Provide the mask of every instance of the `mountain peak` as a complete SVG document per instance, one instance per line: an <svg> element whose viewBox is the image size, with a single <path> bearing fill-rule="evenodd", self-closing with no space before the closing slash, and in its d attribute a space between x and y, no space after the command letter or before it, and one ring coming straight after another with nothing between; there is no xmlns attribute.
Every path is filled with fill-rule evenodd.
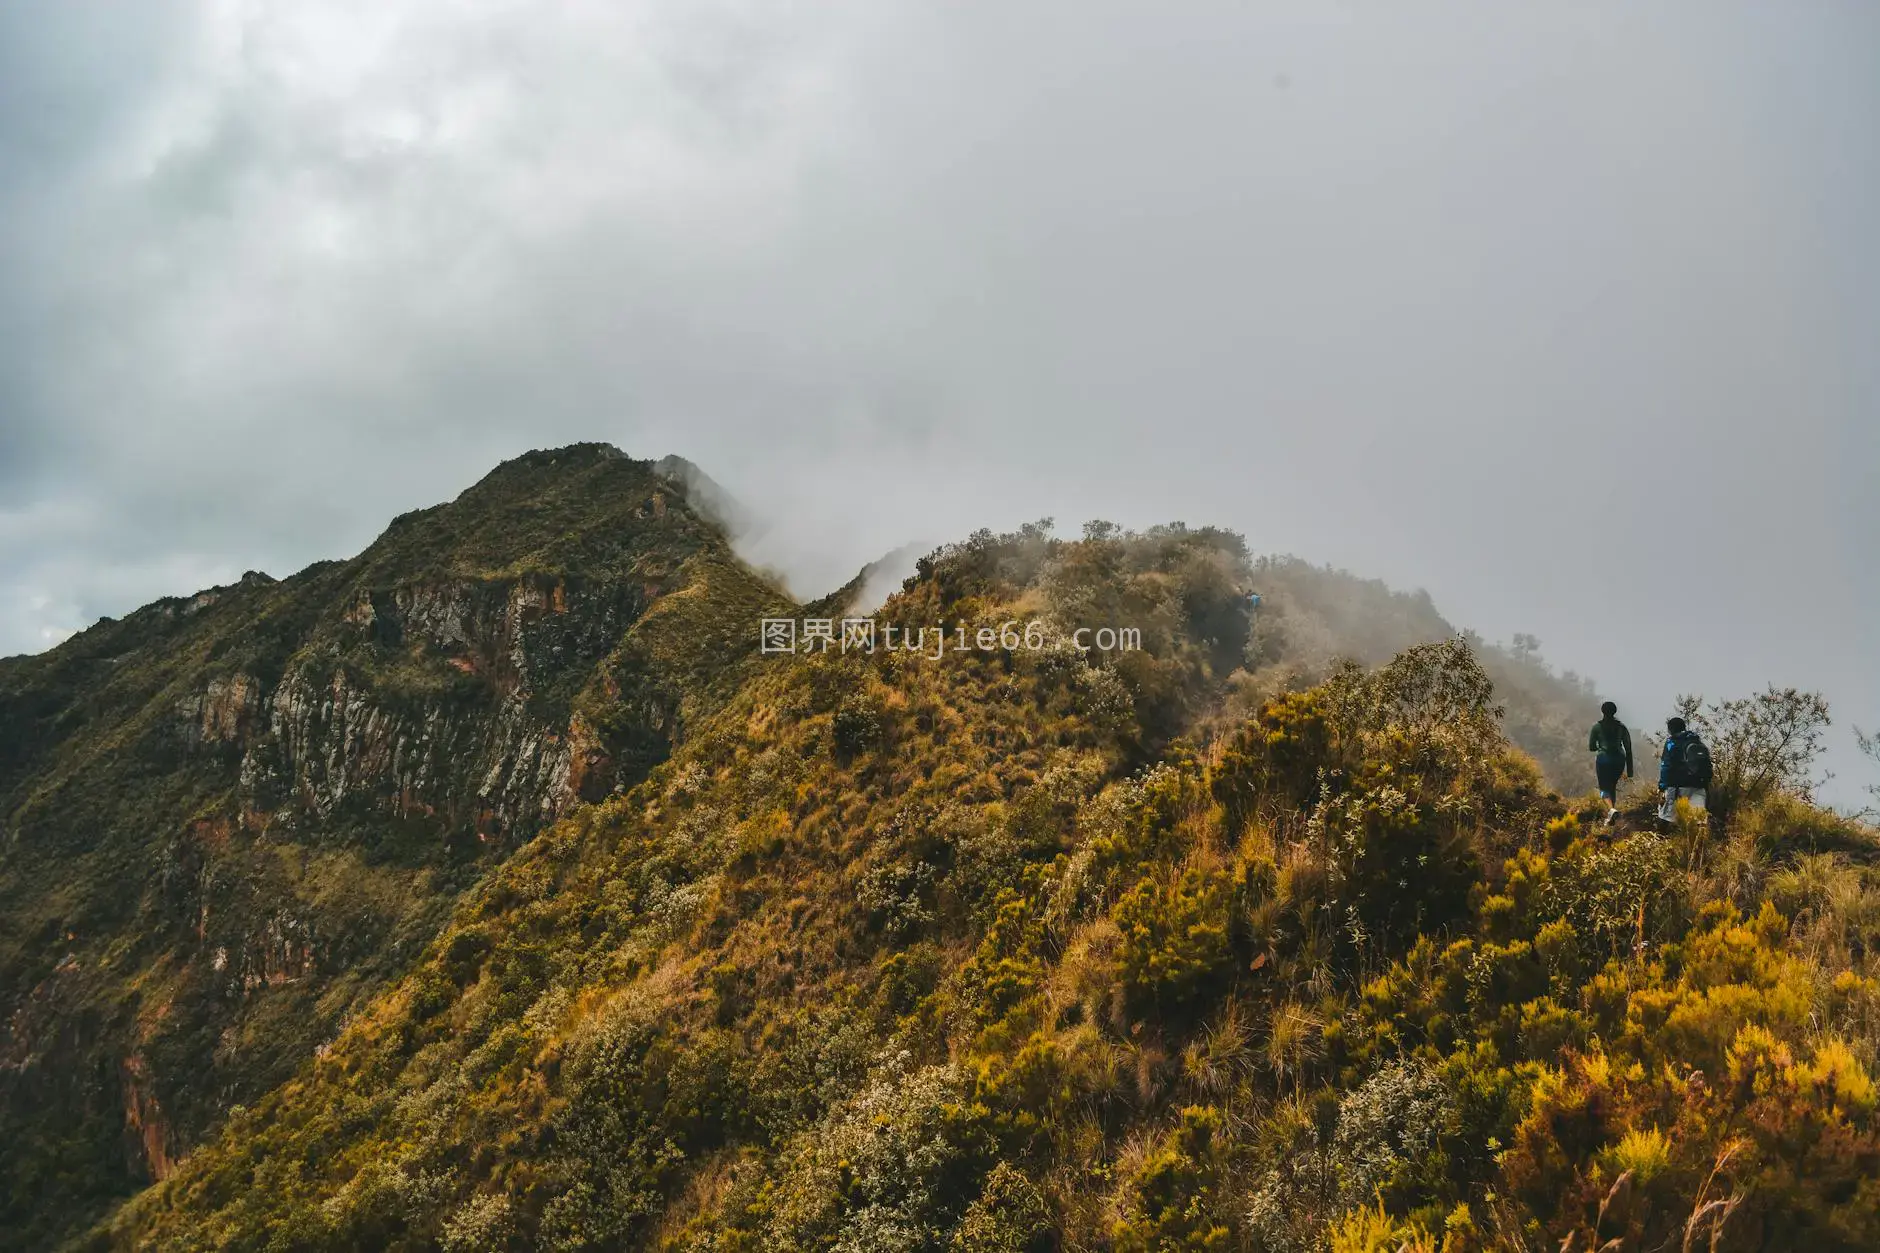
<svg viewBox="0 0 1880 1253"><path fill-rule="evenodd" d="M719 524L688 501L719 499L696 468L682 483L604 443L529 452L502 464L453 500L401 515L364 552L277 580L253 570L234 583L166 599L0 669L0 1020L0 1175L18 1179L52 1161L43 1145L69 1142L113 1165L60 1184L58 1205L0 1196L0 1245L30 1248L170 1167L238 1101L267 1092L440 925L457 893L562 814L636 785L736 686L760 618L790 608L784 594L737 559ZM270 1024L254 1043L196 1050L258 1015ZM107 1006L161 983L135 1030ZM67 1021L110 1023L72 1044Z"/></svg>
<svg viewBox="0 0 1880 1253"><path fill-rule="evenodd" d="M605 442L585 441L554 448L533 449L501 462L491 471L492 476L519 469L561 468L576 468L597 463L629 461L634 460L616 446Z"/></svg>
<svg viewBox="0 0 1880 1253"><path fill-rule="evenodd" d="M653 462L635 459L606 443L582 443L554 449L534 450L503 462L451 501L400 515L360 558L372 567L441 569L462 577L501 577L528 570L550 573L581 572L610 576L638 563L657 547L676 559L706 548L730 557L728 532L714 509L697 507L685 484L661 476Z"/></svg>

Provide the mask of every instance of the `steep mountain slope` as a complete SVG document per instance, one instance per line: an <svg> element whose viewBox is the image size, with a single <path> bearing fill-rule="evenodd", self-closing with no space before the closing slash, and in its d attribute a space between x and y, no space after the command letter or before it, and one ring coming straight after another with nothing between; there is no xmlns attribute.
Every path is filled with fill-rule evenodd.
<svg viewBox="0 0 1880 1253"><path fill-rule="evenodd" d="M0 1157L6 1246L150 1249L1120 1249L1400 1250L1876 1247L1880 1156L1880 840L1778 788L1728 806L1729 822L1657 832L1643 810L1600 830L1548 789L1528 747L1576 792L1586 684L1451 630L1427 599L1289 559L1251 560L1239 536L1211 529L982 532L928 556L874 618L874 647L758 653L759 618L835 619L871 579L797 606L732 556L722 531L736 507L694 467L584 446L518 458L448 505L403 517L360 557L151 606L39 657L0 660L0 992ZM1075 649L1078 629L1119 631L1116 649Z"/></svg>
<svg viewBox="0 0 1880 1253"><path fill-rule="evenodd" d="M604 446L578 446L507 462L452 503L399 517L366 552L277 581L262 575L100 624L44 655L0 661L0 1125L0 1226L12 1248L36 1245L140 1182L159 1177L226 1112L289 1077L371 991L409 965L462 890L559 814L638 782L686 728L727 697L756 638L748 623L786 598L742 565L676 482Z"/></svg>
<svg viewBox="0 0 1880 1253"><path fill-rule="evenodd" d="M1176 528L1061 543L1032 528L937 552L875 618L879 629L944 631L947 644L762 657L641 784L551 825L464 896L413 968L310 1061L92 1235L88 1246L171 1249L1120 1249L1400 1250L1876 1248L1880 1143L1873 1072L1880 1028L1880 884L1868 866L1795 848L1877 849L1874 833L1778 795L1725 831L1591 830L1503 735L1494 685L1465 640L1418 645L1373 671L1350 665L1223 719L1264 644L1243 592L1257 573L1237 536ZM1140 629L1141 650L1091 654L1057 646L1071 630Z"/></svg>

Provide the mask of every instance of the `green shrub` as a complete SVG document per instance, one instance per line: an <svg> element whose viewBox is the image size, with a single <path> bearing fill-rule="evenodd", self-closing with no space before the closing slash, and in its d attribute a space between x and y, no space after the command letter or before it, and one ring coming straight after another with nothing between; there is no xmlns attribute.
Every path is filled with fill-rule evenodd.
<svg viewBox="0 0 1880 1253"><path fill-rule="evenodd" d="M1146 1158L1124 1186L1124 1215L1110 1233L1118 1253L1200 1253L1228 1248L1232 1233L1216 1213L1219 1200L1219 1167L1215 1150L1221 1116L1214 1108L1189 1106L1179 1112L1180 1122Z"/></svg>
<svg viewBox="0 0 1880 1253"><path fill-rule="evenodd" d="M1234 897L1232 877L1225 872L1190 868L1172 881L1162 876L1144 877L1117 905L1114 918L1122 936L1122 966L1127 994L1140 1012L1152 1010L1180 1014L1193 1013L1218 991L1232 964L1229 911Z"/></svg>

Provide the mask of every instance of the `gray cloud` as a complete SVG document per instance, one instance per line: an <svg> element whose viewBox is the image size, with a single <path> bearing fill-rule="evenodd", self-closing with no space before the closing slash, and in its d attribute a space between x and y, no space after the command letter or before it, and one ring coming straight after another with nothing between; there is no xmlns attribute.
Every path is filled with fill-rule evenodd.
<svg viewBox="0 0 1880 1253"><path fill-rule="evenodd" d="M1226 4L916 5L889 0L792 6L665 0L633 4L19 5L0 3L0 651L28 650L157 595L359 549L397 511L449 497L505 455L575 439L609 439L640 457L682 452L775 522L756 553L819 592L893 546L1041 516L1230 524L1260 550L1290 550L1431 591L1452 617L1493 637L1533 630L1556 662L1600 675L1643 722L1677 690L1738 693L1772 679L1826 688L1843 717L1880 723L1880 670L1872 659L1880 527L1880 244L1880 17L1870 6Z"/></svg>

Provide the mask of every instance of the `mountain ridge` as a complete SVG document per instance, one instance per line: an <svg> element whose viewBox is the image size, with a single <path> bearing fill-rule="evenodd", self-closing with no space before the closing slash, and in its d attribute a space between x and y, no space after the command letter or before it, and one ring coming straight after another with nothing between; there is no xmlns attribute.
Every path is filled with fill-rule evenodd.
<svg viewBox="0 0 1880 1253"><path fill-rule="evenodd" d="M1297 683L1275 669L1319 667L1312 631L1378 592L1302 564L1258 565L1232 533L1174 526L1060 542L1041 528L975 536L929 555L876 616L882 629L1040 621L1041 638L931 655L900 648L769 657L640 784L547 828L466 895L409 970L295 1074L84 1240L81 1247L758 1250L1330 1249L1334 1252L1667 1247L1684 1235L1719 1247L1871 1248L1880 1132L1872 1079L1877 974L1870 869L1804 849L1880 847L1874 834L1775 793L1713 841L1697 821L1653 832L1647 799L1611 828L1544 786L1535 763L1507 742L1494 684L1465 636L1415 643L1378 667L1340 663ZM1143 648L1097 655L1062 646L1070 623L1136 625ZM1263 624L1243 592L1255 577L1287 609ZM1426 602L1391 600L1397 630L1424 629ZM1348 599L1314 603L1310 587L1328 578Z"/></svg>
<svg viewBox="0 0 1880 1253"><path fill-rule="evenodd" d="M653 609L678 593L761 608L790 602L753 573L653 468L604 445L588 445L513 458L448 503L402 514L353 559L316 563L281 581L257 574L103 621L42 654L0 663L0 817L8 851L0 867L0 991L15 1008L1 1053L12 1060L2 1082L17 1126L41 1129L11 1150L101 1179L162 1172L227 1102L283 1077L271 1038L251 1070L240 1040L210 1047L172 1038L175 989L203 1012L184 1032L203 1041L290 1000L307 1044L339 1011L303 984L342 986L427 929L491 846L505 849L569 806L639 778L713 690L717 671L754 647L727 637L674 670ZM174 1043L182 1059L220 1056L233 1087L204 1106L174 1069L151 1062ZM335 859L369 906L308 902L308 857ZM33 1164L14 1160L10 1222L39 1207ZM93 1023L52 1054L44 1034L60 1021ZM116 1109L138 1129L113 1167ZM215 922L244 911L251 915L225 936ZM282 879L279 849L303 850ZM172 987L153 1002L129 988ZM72 955L48 937L72 934Z"/></svg>
<svg viewBox="0 0 1880 1253"><path fill-rule="evenodd" d="M1291 558L1253 558L1240 535L1210 527L980 533L925 555L874 615L883 630L1037 624L1037 634L921 659L900 648L769 657L757 651L761 617L839 617L884 566L876 562L828 597L802 604L739 559L697 468L589 443L512 458L447 503L402 514L356 557L155 602L32 657L0 661L0 1181L0 1231L27 1248L1046 1248L1061 1237L1113 1248L1219 1247L1220 1238L1304 1250L1376 1189L1312 1195L1284 1167L1308 1125L1359 1125L1376 1084L1443 1109L1462 1137L1518 1143L1531 1069L1623 1035L1581 977L1633 951L1591 885L1620 883L1656 943L1701 946L1724 904L1674 867L1640 811L1602 837L1542 777L1574 790L1590 684L1455 630L1428 599ZM1449 1253L1487 1246L1484 1191L1526 1186L1532 1221L1562 1239L1575 1221L1555 1191L1503 1177L1475 1149L1453 1151L1448 1176L1384 1175L1393 1222L1464 1231ZM1755 848L1865 849L1868 836L1792 809L1762 809ZM1077 626L1135 629L1141 648L1079 652ZM1817 1011L1840 1023L1867 987L1851 972ZM1539 1000L1520 956L1540 944L1556 970ZM1625 976L1674 1001L1686 985L1642 967ZM1431 987L1444 1009L1367 988Z"/></svg>

